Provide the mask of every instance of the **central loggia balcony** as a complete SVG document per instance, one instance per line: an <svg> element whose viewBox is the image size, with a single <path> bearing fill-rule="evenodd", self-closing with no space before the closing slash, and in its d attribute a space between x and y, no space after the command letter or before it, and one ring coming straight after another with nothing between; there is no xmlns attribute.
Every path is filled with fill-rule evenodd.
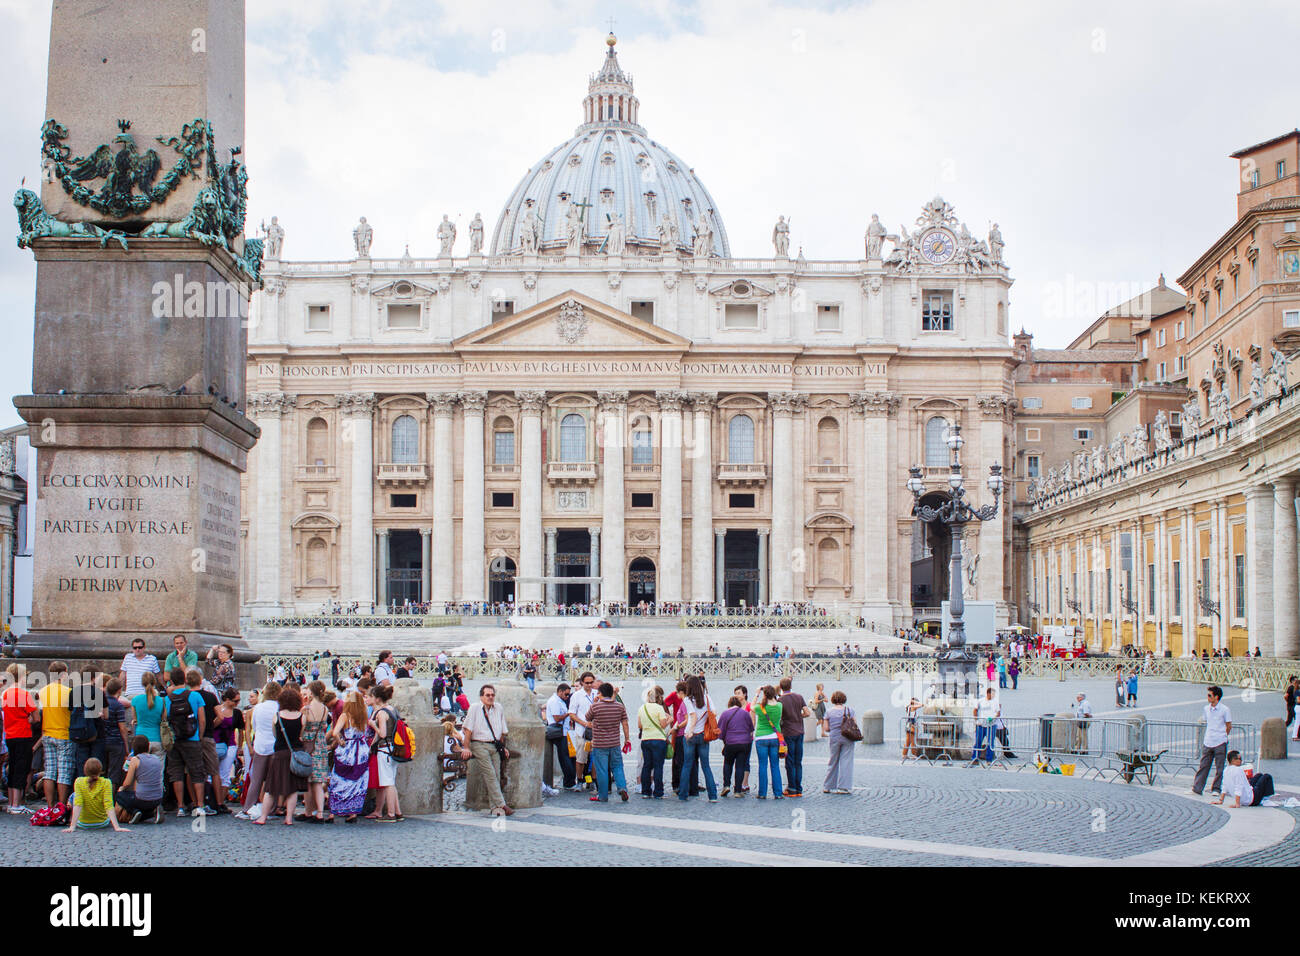
<svg viewBox="0 0 1300 956"><path fill-rule="evenodd" d="M553 485L567 487L594 485L597 479L597 464L593 461L573 461L567 462L553 461L547 463L547 479Z"/></svg>
<svg viewBox="0 0 1300 956"><path fill-rule="evenodd" d="M765 463L748 463L720 462L717 467L717 479L720 484L729 486L748 487L760 486L766 483L767 471Z"/></svg>
<svg viewBox="0 0 1300 956"><path fill-rule="evenodd" d="M377 479L381 485L404 486L414 486L426 484L428 478L427 466L423 463L382 463L377 466Z"/></svg>

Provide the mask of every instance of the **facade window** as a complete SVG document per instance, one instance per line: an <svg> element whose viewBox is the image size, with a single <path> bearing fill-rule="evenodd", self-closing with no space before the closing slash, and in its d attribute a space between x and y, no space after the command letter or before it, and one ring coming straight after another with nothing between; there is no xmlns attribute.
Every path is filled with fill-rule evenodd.
<svg viewBox="0 0 1300 956"><path fill-rule="evenodd" d="M653 458L652 431L648 429L633 430L632 437L632 464L653 464Z"/></svg>
<svg viewBox="0 0 1300 956"><path fill-rule="evenodd" d="M1082 410L1091 409L1093 406L1093 399L1089 396L1077 396L1072 398L1071 405L1074 410Z"/></svg>
<svg viewBox="0 0 1300 956"><path fill-rule="evenodd" d="M741 304L729 303L724 306L724 328L731 329L742 329L755 330L759 328L759 307L755 304Z"/></svg>
<svg viewBox="0 0 1300 956"><path fill-rule="evenodd" d="M728 461L732 463L747 464L754 463L755 457L755 429L753 420L747 415L741 414L733 417L728 424Z"/></svg>
<svg viewBox="0 0 1300 956"><path fill-rule="evenodd" d="M587 460L587 435L586 420L581 414L571 413L562 418L560 425L560 462L583 462Z"/></svg>
<svg viewBox="0 0 1300 956"><path fill-rule="evenodd" d="M922 326L922 332L953 331L953 314L952 295L951 291L925 291L923 295Z"/></svg>
<svg viewBox="0 0 1300 956"><path fill-rule="evenodd" d="M417 330L421 328L421 307L417 305L399 305L393 304L386 307L386 327L391 330Z"/></svg>
<svg viewBox="0 0 1300 956"><path fill-rule="evenodd" d="M1286 175L1286 165L1285 158L1276 162L1276 179L1283 179Z"/></svg>
<svg viewBox="0 0 1300 956"><path fill-rule="evenodd" d="M1186 369L1186 360L1184 355L1177 355L1175 362L1175 369L1177 373L1183 373Z"/></svg>
<svg viewBox="0 0 1300 956"><path fill-rule="evenodd" d="M319 417L315 417L308 422L306 433L306 458L308 465L318 467L327 465L330 458L329 439L329 427L325 420Z"/></svg>
<svg viewBox="0 0 1300 956"><path fill-rule="evenodd" d="M1283 326L1286 328L1296 328L1300 327L1300 310L1285 310L1283 313Z"/></svg>
<svg viewBox="0 0 1300 956"><path fill-rule="evenodd" d="M1113 572L1111 568L1107 566L1106 571L1106 600L1105 605L1107 614L1113 614Z"/></svg>
<svg viewBox="0 0 1300 956"><path fill-rule="evenodd" d="M1042 409L1043 405L1043 401L1041 397L1026 397L1022 399L1022 407L1027 410L1035 410Z"/></svg>
<svg viewBox="0 0 1300 956"><path fill-rule="evenodd" d="M1040 475L1040 456L1036 455L1029 455L1026 460L1027 462L1027 477L1032 478L1038 478Z"/></svg>
<svg viewBox="0 0 1300 956"><path fill-rule="evenodd" d="M1095 575L1091 572L1087 573L1088 589L1088 613L1093 615L1095 608Z"/></svg>
<svg viewBox="0 0 1300 956"><path fill-rule="evenodd" d="M1025 438L1026 442L1036 442L1041 441L1041 428L1026 428L1025 433Z"/></svg>
<svg viewBox="0 0 1300 956"><path fill-rule="evenodd" d="M926 423L924 437L925 463L926 467L944 467L950 465L950 455L946 440L949 423L943 417L933 417Z"/></svg>
<svg viewBox="0 0 1300 956"><path fill-rule="evenodd" d="M1154 616L1156 612L1155 605L1156 597L1155 566L1152 562L1147 565L1147 611L1148 615Z"/></svg>
<svg viewBox="0 0 1300 956"><path fill-rule="evenodd" d="M495 492L491 492L492 508L514 508L514 492Z"/></svg>
<svg viewBox="0 0 1300 956"><path fill-rule="evenodd" d="M499 321L514 314L515 308L514 301L501 298L494 298L492 301L492 321Z"/></svg>
<svg viewBox="0 0 1300 956"><path fill-rule="evenodd" d="M654 505L654 494L651 492L633 492L631 495L631 506L635 508L652 508Z"/></svg>
<svg viewBox="0 0 1300 956"><path fill-rule="evenodd" d="M655 309L655 305L654 301L646 300L632 301L629 304L629 314L650 324L654 324Z"/></svg>
<svg viewBox="0 0 1300 956"><path fill-rule="evenodd" d="M816 315L816 332L839 332L841 328L840 305L818 305Z"/></svg>
<svg viewBox="0 0 1300 956"><path fill-rule="evenodd" d="M329 332L331 326L329 305L307 305L306 332Z"/></svg>
<svg viewBox="0 0 1300 956"><path fill-rule="evenodd" d="M1157 331L1157 347L1162 349L1166 344L1166 330L1162 328Z"/></svg>
<svg viewBox="0 0 1300 956"><path fill-rule="evenodd" d="M393 422L391 429L392 449L392 462L409 464L419 462L419 427L415 418L409 415L402 415Z"/></svg>
<svg viewBox="0 0 1300 956"><path fill-rule="evenodd" d="M1162 361L1157 366L1157 381L1165 381L1167 377L1167 363Z"/></svg>
<svg viewBox="0 0 1300 956"><path fill-rule="evenodd" d="M1185 336L1185 322L1181 320L1175 324L1175 340L1182 340Z"/></svg>
<svg viewBox="0 0 1300 956"><path fill-rule="evenodd" d="M1259 170L1257 169L1252 170L1250 180L1251 188L1258 188L1260 180Z"/></svg>
<svg viewBox="0 0 1300 956"><path fill-rule="evenodd" d="M1092 439L1092 430L1089 428L1076 428L1074 431L1074 439L1078 441L1088 441Z"/></svg>
<svg viewBox="0 0 1300 956"><path fill-rule="evenodd" d="M494 423L493 442L493 460L496 465L515 465L515 434L512 420L503 416Z"/></svg>
<svg viewBox="0 0 1300 956"><path fill-rule="evenodd" d="M1235 618L1246 618L1246 581L1245 554L1235 554L1234 559L1234 603L1235 607L1234 614Z"/></svg>
<svg viewBox="0 0 1300 956"><path fill-rule="evenodd" d="M1182 611L1182 595L1181 564L1179 560L1172 561L1172 575L1173 607L1171 616L1176 617L1181 617Z"/></svg>
<svg viewBox="0 0 1300 956"><path fill-rule="evenodd" d="M1201 559L1201 580L1202 596L1207 597L1212 597L1211 580L1211 561L1208 556Z"/></svg>
<svg viewBox="0 0 1300 956"><path fill-rule="evenodd" d="M817 431L817 459L820 464L835 464L839 461L840 431L838 419L831 416L827 416L819 421Z"/></svg>
<svg viewBox="0 0 1300 956"><path fill-rule="evenodd" d="M1141 353L1144 358L1148 356L1148 339L1144 336L1141 341Z"/></svg>

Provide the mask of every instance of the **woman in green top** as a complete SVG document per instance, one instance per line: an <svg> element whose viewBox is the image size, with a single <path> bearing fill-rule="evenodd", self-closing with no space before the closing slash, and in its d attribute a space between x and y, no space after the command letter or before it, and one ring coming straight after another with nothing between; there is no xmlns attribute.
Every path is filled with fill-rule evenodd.
<svg viewBox="0 0 1300 956"><path fill-rule="evenodd" d="M637 716L643 761L641 777L641 794L643 798L663 799L664 794L663 768L668 745L667 734L670 724L670 719L663 705L664 697L663 688L656 686L647 692L645 701Z"/></svg>
<svg viewBox="0 0 1300 956"><path fill-rule="evenodd" d="M780 737L779 730L781 723L782 706L778 699L779 695L775 688L770 685L761 688L753 709L753 715L755 723L754 738L758 761L759 784L758 799L766 799L769 766L771 775L774 799L782 799L782 785L779 762Z"/></svg>
<svg viewBox="0 0 1300 956"><path fill-rule="evenodd" d="M125 828L120 826L113 810L112 784L107 777L101 776L103 769L101 762L92 756L84 764L85 775L75 779L71 820L65 832L72 832L77 829L98 829L110 825L118 832L130 832Z"/></svg>

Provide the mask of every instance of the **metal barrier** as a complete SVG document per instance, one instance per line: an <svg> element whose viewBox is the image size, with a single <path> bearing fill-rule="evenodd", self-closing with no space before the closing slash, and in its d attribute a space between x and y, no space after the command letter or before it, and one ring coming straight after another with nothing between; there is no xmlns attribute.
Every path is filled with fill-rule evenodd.
<svg viewBox="0 0 1300 956"><path fill-rule="evenodd" d="M843 629L851 626L850 620L844 615L756 614L715 616L707 615L687 615L679 618L679 627L687 629L753 629L760 628L783 629Z"/></svg>
<svg viewBox="0 0 1300 956"><path fill-rule="evenodd" d="M380 614L370 615L320 615L283 617L259 619L255 626L275 628L403 628L435 628L459 625L463 622L459 616L450 615Z"/></svg>

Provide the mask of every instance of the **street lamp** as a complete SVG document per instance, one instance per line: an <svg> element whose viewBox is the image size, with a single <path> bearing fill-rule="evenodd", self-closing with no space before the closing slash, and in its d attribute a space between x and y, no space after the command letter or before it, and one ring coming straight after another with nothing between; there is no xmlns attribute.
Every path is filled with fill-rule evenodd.
<svg viewBox="0 0 1300 956"><path fill-rule="evenodd" d="M966 648L963 618L964 608L961 583L961 534L965 525L973 520L988 521L996 516L1003 487L1002 466L998 463L991 464L986 486L993 495L993 504L974 508L966 501L960 454L964 442L959 425L954 424L948 429L945 440L951 452L951 461L947 492L939 492L947 497L936 507L922 504L921 500L926 490L920 465L911 466L906 486L914 497L913 515L924 522L939 521L949 526L952 541L949 590L950 615L948 649L940 653L937 661L940 685L945 696L972 696L978 685L976 674L977 657Z"/></svg>

